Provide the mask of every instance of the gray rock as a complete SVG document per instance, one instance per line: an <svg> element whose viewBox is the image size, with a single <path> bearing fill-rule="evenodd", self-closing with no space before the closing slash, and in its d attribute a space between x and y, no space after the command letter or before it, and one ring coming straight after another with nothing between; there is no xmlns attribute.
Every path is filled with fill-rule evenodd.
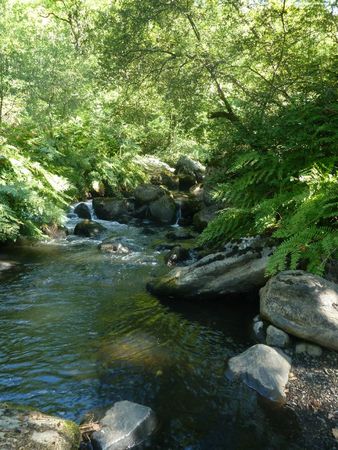
<svg viewBox="0 0 338 450"><path fill-rule="evenodd" d="M290 343L290 339L287 333L277 328L272 325L269 325L267 329L267 334L266 341L267 345L272 346L283 348L287 347Z"/></svg>
<svg viewBox="0 0 338 450"><path fill-rule="evenodd" d="M188 157L188 156L185 155L180 157L176 165L176 171L178 174L183 173L188 174L192 174L196 177L196 181L198 182L202 181L204 175L206 170L205 166L203 165L199 162Z"/></svg>
<svg viewBox="0 0 338 450"><path fill-rule="evenodd" d="M103 198L99 197L93 199L93 208L98 219L114 221L120 221L124 222L127 215L129 215L133 210L133 206L131 202L126 199L110 198Z"/></svg>
<svg viewBox="0 0 338 450"><path fill-rule="evenodd" d="M89 237L94 237L106 230L102 225L94 221L87 220L83 220L83 221L78 223L75 227L74 232L74 234L78 236Z"/></svg>
<svg viewBox="0 0 338 450"><path fill-rule="evenodd" d="M174 269L164 276L159 278L148 284L148 289L153 293L160 296L195 298L207 298L229 294L249 292L264 285L265 280L264 275L267 258L261 258L256 254L248 254L227 258L225 252L221 252L206 256L197 262L189 266Z"/></svg>
<svg viewBox="0 0 338 450"><path fill-rule="evenodd" d="M78 450L80 442L80 431L78 426L73 422L22 407L11 406L6 404L0 404L0 427L1 433L0 450L17 450L21 449L30 450Z"/></svg>
<svg viewBox="0 0 338 450"><path fill-rule="evenodd" d="M107 242L104 241L100 244L98 248L103 252L107 253L120 254L129 254L131 250L126 246L124 246L121 242L108 240Z"/></svg>
<svg viewBox="0 0 338 450"><path fill-rule="evenodd" d="M202 209L193 216L193 225L195 229L199 232L203 231L206 228L210 221L212 221L217 215L218 210L218 206L217 205L213 205Z"/></svg>
<svg viewBox="0 0 338 450"><path fill-rule="evenodd" d="M165 190L159 186L151 185L153 184L146 184L148 183L140 185L135 189L134 194L135 200L138 205L141 205L148 204L158 199L164 195L165 194Z"/></svg>
<svg viewBox="0 0 338 450"><path fill-rule="evenodd" d="M288 381L289 374L291 367L291 362L289 357L280 350L261 344L256 344L238 356L229 359L227 377L231 380L235 378L239 378L247 385L255 390L263 396L273 401L280 402L285 401L285 387Z"/></svg>
<svg viewBox="0 0 338 450"><path fill-rule="evenodd" d="M338 350L338 286L335 284L315 275L301 271L285 271L270 279L266 286L260 290L260 312L262 317L268 320L277 327L291 334L329 348Z"/></svg>
<svg viewBox="0 0 338 450"><path fill-rule="evenodd" d="M82 202L83 203L79 203L74 209L74 213L80 218L85 219L89 219L90 221L91 217L92 219L90 210L87 204Z"/></svg>
<svg viewBox="0 0 338 450"><path fill-rule="evenodd" d="M98 431L94 432L91 439L98 450L122 450L131 448L142 443L156 428L156 418L154 413L150 408L128 401L121 401L114 404L113 408L109 409L106 413L104 417L99 423L102 428Z"/></svg>
<svg viewBox="0 0 338 450"><path fill-rule="evenodd" d="M149 204L149 208L151 219L161 223L170 224L175 222L176 216L176 205L173 199L167 195L163 195L163 196Z"/></svg>
<svg viewBox="0 0 338 450"><path fill-rule="evenodd" d="M305 353L313 357L319 357L322 355L322 351L321 347L311 344L304 342L300 343L298 343L295 348L295 350L296 354L300 354Z"/></svg>
<svg viewBox="0 0 338 450"><path fill-rule="evenodd" d="M10 261L6 261L2 260L1 262L0 260L0 274L3 273L16 271L17 270L19 266L16 262Z"/></svg>
<svg viewBox="0 0 338 450"><path fill-rule="evenodd" d="M179 189L182 191L190 190L190 188L194 186L197 182L196 176L194 174L190 173L183 173L179 172L178 175L179 185Z"/></svg>
<svg viewBox="0 0 338 450"><path fill-rule="evenodd" d="M166 256L165 254L165 262L168 267L172 267L179 263L184 261L188 259L189 257L189 250L183 247L179 246L175 246L173 249L172 248Z"/></svg>
<svg viewBox="0 0 338 450"><path fill-rule="evenodd" d="M261 321L257 321L253 323L253 332L254 338L257 342L261 343L265 343L266 338L266 334L264 328L264 323Z"/></svg>
<svg viewBox="0 0 338 450"><path fill-rule="evenodd" d="M168 164L153 156L145 155L143 156L137 155L133 160L135 163L143 167L148 173L152 174L157 173L163 170L172 173L176 170L175 169L168 165Z"/></svg>

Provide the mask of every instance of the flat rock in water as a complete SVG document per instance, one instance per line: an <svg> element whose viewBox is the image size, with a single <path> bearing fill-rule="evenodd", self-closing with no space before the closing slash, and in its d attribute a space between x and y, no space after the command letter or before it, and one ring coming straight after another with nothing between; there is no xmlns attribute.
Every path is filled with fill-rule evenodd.
<svg viewBox="0 0 338 450"><path fill-rule="evenodd" d="M301 338L338 351L338 285L318 276L302 271L285 271L270 279L266 286L260 290L260 312L262 317L268 320L277 327L291 334Z"/></svg>
<svg viewBox="0 0 338 450"><path fill-rule="evenodd" d="M288 381L289 374L291 367L291 362L289 357L280 350L272 348L263 344L256 344L238 356L229 359L227 377L231 380L235 378L239 378L247 385L255 390L263 396L273 401L280 402L285 401L285 394L284 389Z"/></svg>
<svg viewBox="0 0 338 450"><path fill-rule="evenodd" d="M128 449L140 444L149 437L156 427L156 418L154 412L148 407L144 406L128 401L121 401L114 404L112 408L108 410L103 418L100 422L101 430L94 432L91 439L98 450L121 450Z"/></svg>
<svg viewBox="0 0 338 450"><path fill-rule="evenodd" d="M12 406L5 404L0 404L0 450L17 450L21 449L28 450L78 450L80 442L80 431L78 426L73 422L56 417L44 414L40 412Z"/></svg>
<svg viewBox="0 0 338 450"><path fill-rule="evenodd" d="M166 275L155 280L154 282L148 283L148 289L156 295L163 296L185 298L211 298L228 294L233 294L249 292L264 285L265 281L264 275L267 259L267 257L261 257L257 254L253 253L232 257L228 257L224 251L206 256L197 262L189 266L174 269Z"/></svg>

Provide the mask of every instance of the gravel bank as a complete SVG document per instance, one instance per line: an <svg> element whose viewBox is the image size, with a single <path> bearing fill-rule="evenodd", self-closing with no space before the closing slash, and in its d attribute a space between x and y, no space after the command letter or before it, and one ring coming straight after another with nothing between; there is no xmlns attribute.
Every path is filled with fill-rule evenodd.
<svg viewBox="0 0 338 450"><path fill-rule="evenodd" d="M287 405L297 414L302 432L300 446L305 450L334 450L338 449L338 436L334 437L334 429L338 429L338 353L333 351L324 350L321 357L311 357L306 354L294 354L292 362L292 371L289 378L287 397Z"/></svg>

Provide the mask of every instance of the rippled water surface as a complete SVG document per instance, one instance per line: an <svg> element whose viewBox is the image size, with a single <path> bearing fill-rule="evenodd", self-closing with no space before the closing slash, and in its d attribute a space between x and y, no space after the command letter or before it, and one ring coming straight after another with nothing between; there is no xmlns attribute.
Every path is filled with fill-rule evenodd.
<svg viewBox="0 0 338 450"><path fill-rule="evenodd" d="M254 392L242 386L230 384L225 377L226 359L249 346L249 324L256 312L256 306L243 299L203 303L158 300L146 293L145 284L151 275L163 270L162 255L154 250L157 244L164 241L165 230L157 229L153 235L147 230L109 223L109 233L126 239L135 251L127 256L102 254L97 247L98 242L89 239L62 241L3 252L2 256L21 262L20 271L0 280L0 400L30 405L44 411L79 421L86 412L111 405L116 401L125 399L151 406L159 416L159 428L148 447L152 449L250 449L290 448L284 435L285 426L280 426L282 419L290 430L287 417L259 400Z"/></svg>

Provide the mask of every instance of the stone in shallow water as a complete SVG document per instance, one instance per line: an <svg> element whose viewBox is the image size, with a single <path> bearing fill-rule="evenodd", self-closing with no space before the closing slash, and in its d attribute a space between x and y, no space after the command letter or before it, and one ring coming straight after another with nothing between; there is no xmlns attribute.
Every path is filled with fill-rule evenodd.
<svg viewBox="0 0 338 450"><path fill-rule="evenodd" d="M287 333L277 328L272 325L269 325L267 329L267 334L266 341L267 345L272 346L283 348L288 346L290 343L290 339Z"/></svg>
<svg viewBox="0 0 338 450"><path fill-rule="evenodd" d="M147 285L150 292L156 295L167 297L186 298L213 298L233 294L249 292L256 290L265 283L265 271L267 260L254 253L241 255L234 257L227 257L226 252L219 252L204 257L195 263L185 267L175 268L167 274L154 280Z"/></svg>
<svg viewBox="0 0 338 450"><path fill-rule="evenodd" d="M112 408L108 410L103 418L100 422L101 430L93 433L92 440L95 446L99 450L122 450L131 448L142 443L156 428L156 418L154 412L148 407L128 401L121 401L114 404Z"/></svg>
<svg viewBox="0 0 338 450"><path fill-rule="evenodd" d="M77 204L75 208L74 207L74 212L78 217L83 219L87 219L91 220L91 213L89 207L86 203L82 202L78 204Z"/></svg>
<svg viewBox="0 0 338 450"><path fill-rule="evenodd" d="M80 433L79 428L75 423L56 417L47 415L27 408L11 406L6 404L0 404L0 450L17 450L21 449L30 450L77 450L80 442Z"/></svg>
<svg viewBox="0 0 338 450"><path fill-rule="evenodd" d="M291 369L290 358L280 350L272 348L263 344L258 344L253 346L238 356L230 358L227 373L227 377L231 380L238 377L246 384L250 387L254 389L263 396L271 400L280 402L285 400L285 395L284 388L287 383L290 370Z"/></svg>

